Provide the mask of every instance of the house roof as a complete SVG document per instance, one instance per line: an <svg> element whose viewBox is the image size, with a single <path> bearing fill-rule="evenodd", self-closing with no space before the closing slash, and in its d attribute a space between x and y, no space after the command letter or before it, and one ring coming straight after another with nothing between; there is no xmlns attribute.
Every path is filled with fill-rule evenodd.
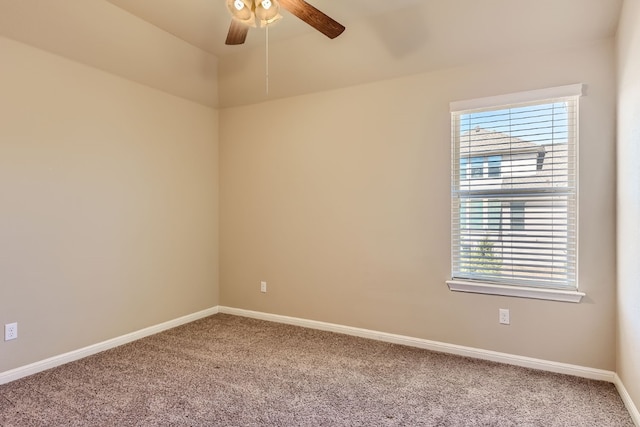
<svg viewBox="0 0 640 427"><path fill-rule="evenodd" d="M536 158L536 169L534 175L503 177L501 185L521 188L538 187L542 184L549 185L566 185L567 179L571 171L567 171L567 144L557 143L553 145L544 145L525 140L497 131L477 127L472 130L462 133L460 141L460 149L461 157L483 157L497 155L519 155L528 153Z"/></svg>
<svg viewBox="0 0 640 427"><path fill-rule="evenodd" d="M528 141L497 131L476 127L476 128L463 133L460 138L460 151L461 155L490 155L526 153L537 153L546 151L542 145Z"/></svg>

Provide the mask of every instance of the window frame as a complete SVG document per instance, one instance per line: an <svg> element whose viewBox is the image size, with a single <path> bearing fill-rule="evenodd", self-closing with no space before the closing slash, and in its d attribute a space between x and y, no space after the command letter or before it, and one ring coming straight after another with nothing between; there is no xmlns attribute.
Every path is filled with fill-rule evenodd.
<svg viewBox="0 0 640 427"><path fill-rule="evenodd" d="M452 272L451 279L446 281L450 290L455 291L508 296L549 300L579 303L586 293L578 291L578 262L577 258L578 240L577 210L578 202L578 137L579 121L577 117L579 98L583 93L583 84L578 84L570 85L470 100L453 102L450 106L452 115L452 164L455 172L456 163L461 161L457 153L460 139L455 132L459 133L459 124L453 120L454 114L458 115L464 112L484 109L489 110L497 110L510 108L514 105L529 103L551 103L562 98L576 98L575 108L576 118L576 125L574 139L575 161L575 189L574 208L576 212L575 237L574 241L576 256L574 263L575 273L575 286L525 286L515 283L511 284L504 281L495 282L480 278L456 278ZM453 193L461 177L453 178L456 174L452 173L452 227L458 218L454 218L454 214L460 214L454 208L453 203L459 203ZM490 157L484 157L483 162L483 176L489 176L491 170L494 166ZM472 158L465 162L467 168L465 178L472 179ZM463 249L454 247L454 228L452 228L452 270L455 250L459 251ZM504 205L500 210L500 215L506 215ZM511 219L512 213L509 206L509 218ZM487 194L487 199L491 200L491 194ZM488 221L486 228L490 229ZM486 212L483 217L488 217Z"/></svg>

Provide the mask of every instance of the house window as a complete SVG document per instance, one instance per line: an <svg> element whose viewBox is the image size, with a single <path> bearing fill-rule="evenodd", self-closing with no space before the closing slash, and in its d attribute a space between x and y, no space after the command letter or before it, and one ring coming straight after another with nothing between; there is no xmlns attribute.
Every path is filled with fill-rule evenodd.
<svg viewBox="0 0 640 427"><path fill-rule="evenodd" d="M578 101L582 91L582 84L452 103L452 276L448 284L452 290L564 300L578 302L583 294L577 291L577 182L577 155Z"/></svg>
<svg viewBox="0 0 640 427"><path fill-rule="evenodd" d="M524 216L525 202L511 202L510 205L511 220L510 225L510 229L514 231L520 231L525 229L524 224Z"/></svg>
<svg viewBox="0 0 640 427"><path fill-rule="evenodd" d="M460 179L462 180L466 180L467 178L468 159L466 158L461 158L460 161Z"/></svg>
<svg viewBox="0 0 640 427"><path fill-rule="evenodd" d="M464 157L460 158L460 179L463 180L469 179L467 170L470 162L470 179L489 178L499 178L501 175L501 170L502 156L479 157L470 157L472 158Z"/></svg>
<svg viewBox="0 0 640 427"><path fill-rule="evenodd" d="M480 230L483 232L487 230L499 230L501 226L502 209L500 201L488 200L470 200L472 201L463 202L460 207L460 214L459 218L461 228Z"/></svg>
<svg viewBox="0 0 640 427"><path fill-rule="evenodd" d="M488 176L492 178L495 178L500 177L501 173L501 162L502 156L497 155L499 156L492 156L488 157Z"/></svg>
<svg viewBox="0 0 640 427"><path fill-rule="evenodd" d="M484 158L482 157L474 157L472 158L471 159L471 178L482 178L484 173Z"/></svg>

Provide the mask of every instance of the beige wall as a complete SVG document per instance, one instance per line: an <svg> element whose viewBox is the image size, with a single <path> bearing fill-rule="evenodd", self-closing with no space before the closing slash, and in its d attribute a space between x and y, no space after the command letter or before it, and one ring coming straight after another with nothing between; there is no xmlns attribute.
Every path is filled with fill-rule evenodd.
<svg viewBox="0 0 640 427"><path fill-rule="evenodd" d="M617 351L618 357L617 370L637 408L640 408L640 221L640 56L640 3L636 0L627 0L624 4L618 36L618 187L618 312L618 342Z"/></svg>
<svg viewBox="0 0 640 427"><path fill-rule="evenodd" d="M609 370L615 370L615 178L614 159L615 63L613 42L608 40L571 50L529 55L425 74L220 111L220 281L220 301L222 305L324 321ZM445 284L450 270L449 203L450 137L449 101L583 82L588 90L581 102L580 179L580 288L588 294L582 304L573 304L450 292ZM511 308L511 326L498 325L498 308ZM259 280L267 280L268 293L259 293Z"/></svg>
<svg viewBox="0 0 640 427"><path fill-rule="evenodd" d="M218 304L218 194L217 111L52 55L4 38L0 38L0 205L0 324L19 322L19 339L0 343L0 372L208 308Z"/></svg>

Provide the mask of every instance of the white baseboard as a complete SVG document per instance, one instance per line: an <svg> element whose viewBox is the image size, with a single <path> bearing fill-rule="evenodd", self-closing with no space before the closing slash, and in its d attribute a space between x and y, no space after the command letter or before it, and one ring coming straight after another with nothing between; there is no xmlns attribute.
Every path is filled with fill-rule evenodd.
<svg viewBox="0 0 640 427"><path fill-rule="evenodd" d="M616 373L614 376L614 383L624 403L630 414L632 419L636 426L640 427L640 412L634 403L619 376Z"/></svg>
<svg viewBox="0 0 640 427"><path fill-rule="evenodd" d="M539 359L486 350L446 343L376 331L317 321L259 312L222 306L220 306L218 312L222 313L241 316L327 331L392 343L410 346L434 351L530 368L544 371L569 375L614 383L616 374L610 371Z"/></svg>
<svg viewBox="0 0 640 427"><path fill-rule="evenodd" d="M194 313L162 323L92 345L40 361L24 366L0 373L0 385L58 366L110 349L181 325L218 313L218 306Z"/></svg>
<svg viewBox="0 0 640 427"><path fill-rule="evenodd" d="M640 413L632 400L620 378L616 373L609 371L497 352L452 344L393 334L329 323L222 306L218 306L188 315L73 351L56 356L21 367L0 373L0 385L113 348L218 313L222 313L327 331L430 350L450 354L469 357L557 373L610 382L615 385L635 424L640 427Z"/></svg>

